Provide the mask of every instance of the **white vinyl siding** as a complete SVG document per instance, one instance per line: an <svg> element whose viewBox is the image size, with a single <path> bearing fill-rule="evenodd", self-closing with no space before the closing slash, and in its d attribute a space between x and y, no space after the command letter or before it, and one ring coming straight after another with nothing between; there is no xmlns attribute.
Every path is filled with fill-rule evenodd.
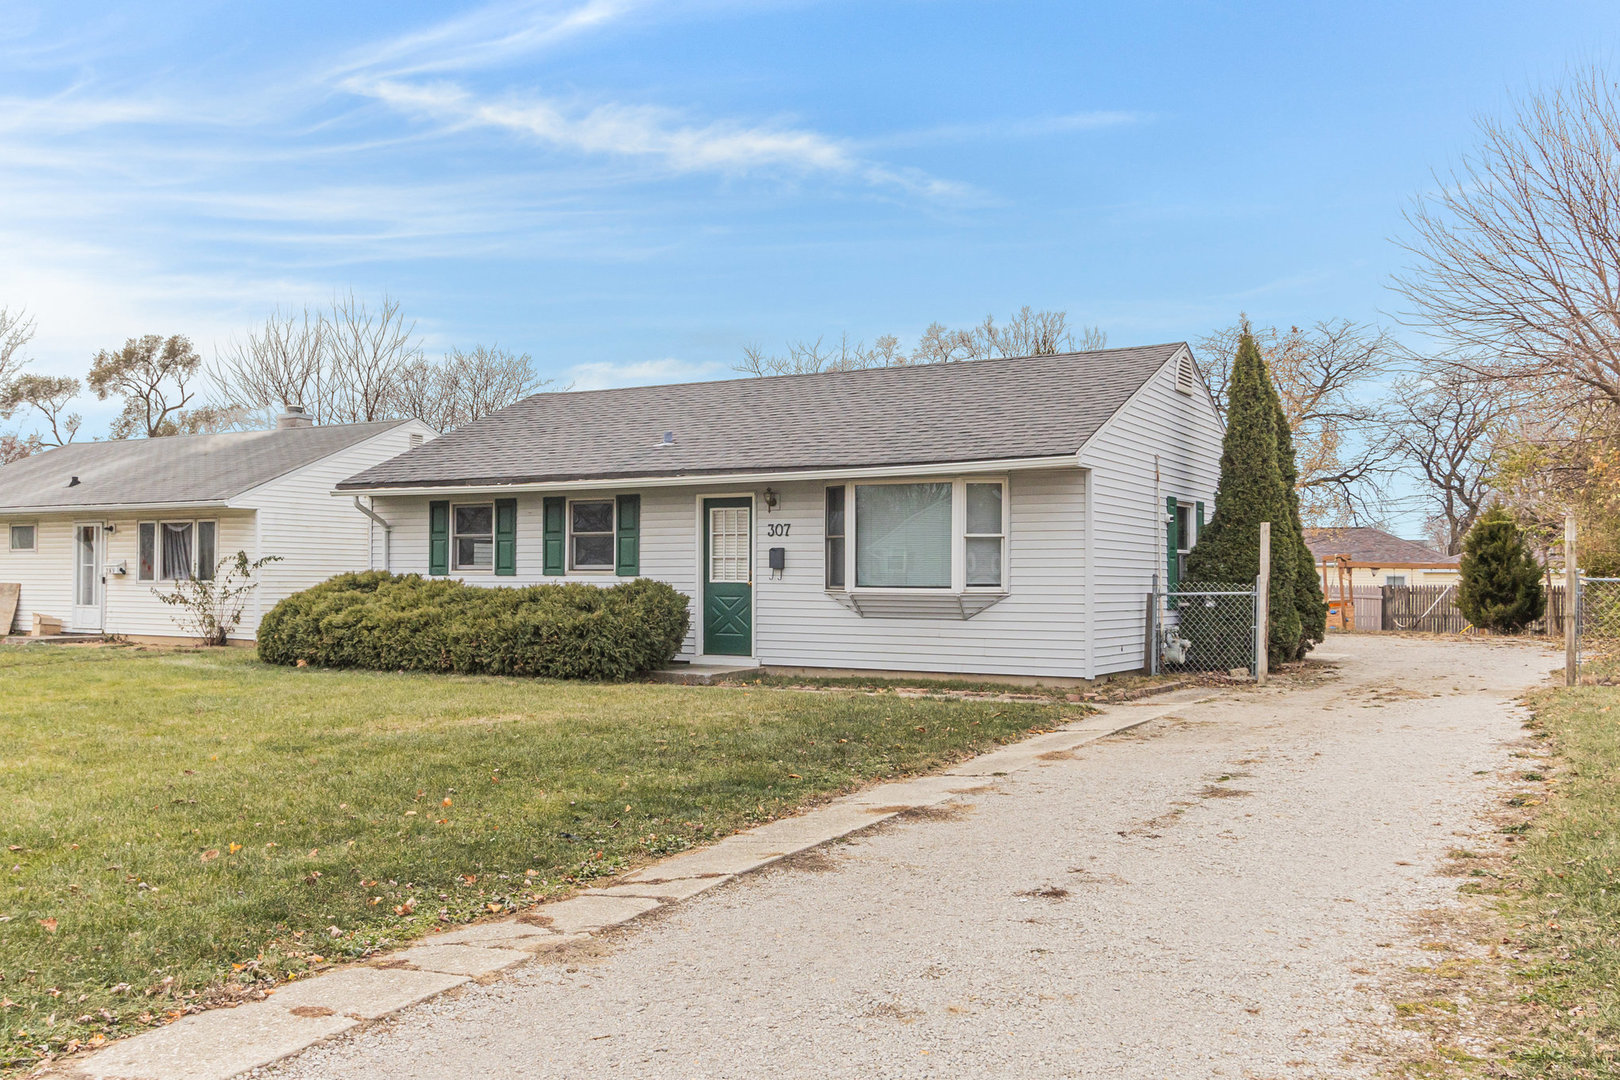
<svg viewBox="0 0 1620 1080"><path fill-rule="evenodd" d="M154 593L172 590L174 582L140 579L139 523L215 521L214 560L244 551L252 558L273 554L283 557L259 572L260 587L250 598L237 639L252 639L260 614L282 598L342 572L367 568L373 523L354 508L351 497L333 497L335 483L407 450L409 434L427 432L425 426L413 423L394 428L239 496L240 508L101 515L82 510L26 519L37 526L37 551L13 553L0 545L0 580L21 584L15 629L26 633L36 612L68 621L74 601L74 522L99 521L114 528L104 535L106 582L105 632L142 637L181 637L185 633L176 623L176 610L162 603ZM198 535L192 531L192 558L198 559Z"/></svg>
<svg viewBox="0 0 1620 1080"><path fill-rule="evenodd" d="M1155 572L1163 577L1167 565L1165 496L1205 503L1206 521L1213 517L1223 428L1202 385L1188 393L1177 390L1178 357L1163 368L1087 443L1080 457L1095 478L1090 500L1095 514L1090 541L1096 556L1088 589L1095 598L1092 628L1096 675L1142 668L1147 597ZM1156 463L1160 482L1154 484Z"/></svg>

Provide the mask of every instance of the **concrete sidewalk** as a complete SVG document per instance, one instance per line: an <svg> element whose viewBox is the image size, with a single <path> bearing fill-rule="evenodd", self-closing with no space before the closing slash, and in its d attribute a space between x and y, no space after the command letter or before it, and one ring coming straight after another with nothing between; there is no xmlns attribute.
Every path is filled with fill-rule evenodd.
<svg viewBox="0 0 1620 1080"><path fill-rule="evenodd" d="M484 983L542 953L578 943L637 918L681 902L798 853L909 812L989 790L1017 772L1211 697L1210 690L1194 688L1105 708L1057 730L997 749L941 773L876 785L797 816L781 819L643 868L608 887L588 889L568 899L536 907L517 916L471 925L430 937L411 947L279 987L267 1000L203 1012L62 1063L44 1075L92 1080L223 1080L291 1056L315 1044L477 980Z"/></svg>

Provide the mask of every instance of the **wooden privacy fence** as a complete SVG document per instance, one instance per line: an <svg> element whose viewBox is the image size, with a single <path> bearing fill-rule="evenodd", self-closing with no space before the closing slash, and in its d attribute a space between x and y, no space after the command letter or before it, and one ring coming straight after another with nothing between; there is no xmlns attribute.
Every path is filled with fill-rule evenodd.
<svg viewBox="0 0 1620 1080"><path fill-rule="evenodd" d="M1361 631L1412 631L1438 633L1460 633L1472 630L1457 604L1457 587L1453 585L1410 585L1406 586L1357 586L1350 590L1354 608L1354 629ZM1564 632L1565 590L1561 585L1551 589L1549 595L1551 626L1547 614L1527 627L1525 632L1557 636ZM1330 587L1325 594L1336 612L1340 600L1338 590ZM1330 615L1329 626L1335 628L1339 626L1338 618Z"/></svg>

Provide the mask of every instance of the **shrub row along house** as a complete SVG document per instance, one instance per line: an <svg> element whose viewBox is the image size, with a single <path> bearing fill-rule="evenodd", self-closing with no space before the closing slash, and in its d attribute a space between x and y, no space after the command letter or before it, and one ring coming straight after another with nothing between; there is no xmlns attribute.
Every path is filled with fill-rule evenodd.
<svg viewBox="0 0 1620 1080"><path fill-rule="evenodd" d="M660 579L692 598L693 616L682 659L755 663L777 669L839 669L1085 678L1142 666L1146 594L1155 577L1174 577L1214 496L1223 427L1185 343L1131 349L535 396L407 451L334 467L301 504L309 530L255 538L250 555L281 555L275 574L310 585L337 570L373 568L491 585ZM337 518L354 523L371 545L342 566L304 553ZM86 521L52 511L64 520L49 574L71 579L75 544ZM43 572L23 574L17 552L0 552L0 582L23 579L25 592L66 591ZM16 498L8 465L0 471L0 519L14 524L44 508ZM15 490L44 493L37 478L70 471L61 450L25 462L30 480ZM108 605L107 632L158 632L115 620ZM242 546L219 535L218 552ZM282 593L267 588L261 609Z"/></svg>

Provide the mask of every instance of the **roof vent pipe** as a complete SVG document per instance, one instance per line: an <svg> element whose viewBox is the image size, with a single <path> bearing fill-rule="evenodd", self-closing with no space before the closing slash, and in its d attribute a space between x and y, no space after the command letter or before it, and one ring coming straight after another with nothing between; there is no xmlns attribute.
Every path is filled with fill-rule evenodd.
<svg viewBox="0 0 1620 1080"><path fill-rule="evenodd" d="M78 486L81 482L79 476L75 475L70 477L70 480L67 486L70 487Z"/></svg>
<svg viewBox="0 0 1620 1080"><path fill-rule="evenodd" d="M661 445L669 446L674 444L675 438L673 431L665 431L662 436Z"/></svg>
<svg viewBox="0 0 1620 1080"><path fill-rule="evenodd" d="M314 426L313 418L308 414L302 406L289 404L278 418L276 425L278 429L308 428Z"/></svg>

